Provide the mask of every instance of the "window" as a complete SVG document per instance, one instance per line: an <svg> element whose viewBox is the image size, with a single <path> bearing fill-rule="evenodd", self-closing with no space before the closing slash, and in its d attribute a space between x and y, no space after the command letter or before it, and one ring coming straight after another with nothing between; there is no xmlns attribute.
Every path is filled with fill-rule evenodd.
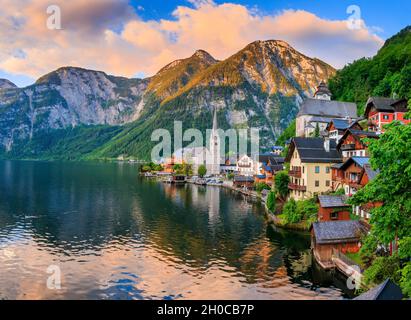
<svg viewBox="0 0 411 320"><path fill-rule="evenodd" d="M317 166L315 168L315 173L318 174L320 173L320 168L321 167Z"/></svg>
<svg viewBox="0 0 411 320"><path fill-rule="evenodd" d="M338 220L339 216L338 212L332 212L330 215L331 220Z"/></svg>
<svg viewBox="0 0 411 320"><path fill-rule="evenodd" d="M330 181L328 180L326 180L326 187L330 187Z"/></svg>
<svg viewBox="0 0 411 320"><path fill-rule="evenodd" d="M315 182L315 187L319 187L320 185L320 183L317 179Z"/></svg>
<svg viewBox="0 0 411 320"><path fill-rule="evenodd" d="M387 115L383 115L383 119L385 120L389 120L389 116Z"/></svg>
<svg viewBox="0 0 411 320"><path fill-rule="evenodd" d="M330 167L326 167L326 173L329 174L330 172Z"/></svg>
<svg viewBox="0 0 411 320"><path fill-rule="evenodd" d="M302 172L305 173L305 167L303 165L302 170Z"/></svg>

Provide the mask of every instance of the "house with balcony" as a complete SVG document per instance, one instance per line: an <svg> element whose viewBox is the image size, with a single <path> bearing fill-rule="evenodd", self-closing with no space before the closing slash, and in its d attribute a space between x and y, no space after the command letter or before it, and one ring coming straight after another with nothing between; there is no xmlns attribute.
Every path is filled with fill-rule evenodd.
<svg viewBox="0 0 411 320"><path fill-rule="evenodd" d="M353 128L346 130L344 134L339 141L337 146L337 150L341 153L344 161L345 161L352 157L367 157L369 156L367 143L364 139L377 139L380 137L374 132L364 131L360 130L352 129Z"/></svg>
<svg viewBox="0 0 411 320"><path fill-rule="evenodd" d="M342 187L345 191L345 195L349 197L353 195L376 177L378 172L372 169L368 157L352 157L341 165L332 167L332 183L334 192ZM381 203L370 203L362 206L353 207L353 213L365 220L370 220L370 210L383 204Z"/></svg>
<svg viewBox="0 0 411 320"><path fill-rule="evenodd" d="M366 104L365 117L368 121L368 126L369 130L380 134L384 132L384 126L391 123L396 120L401 122L407 124L411 122L411 120L405 119L405 115L408 110L408 101L405 99L395 99L379 97L370 97Z"/></svg>
<svg viewBox="0 0 411 320"><path fill-rule="evenodd" d="M338 144L340 140L348 129L352 129L362 131L363 129L359 123L358 121L355 121L351 119L332 119L330 123L327 126L326 131L328 134L328 138L336 140Z"/></svg>
<svg viewBox="0 0 411 320"><path fill-rule="evenodd" d="M289 170L290 182L289 187L290 193L290 197L296 200L302 200L330 191L332 187L331 182L332 178L331 171L331 166L342 161L341 157L336 148L336 144L335 140L316 138L305 138L297 137L292 139L287 156L285 161L290 163L290 172Z"/></svg>

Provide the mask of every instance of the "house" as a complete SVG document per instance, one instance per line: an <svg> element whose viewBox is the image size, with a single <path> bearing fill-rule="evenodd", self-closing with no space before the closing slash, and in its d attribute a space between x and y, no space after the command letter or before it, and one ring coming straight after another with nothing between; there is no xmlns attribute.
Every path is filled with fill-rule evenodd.
<svg viewBox="0 0 411 320"><path fill-rule="evenodd" d="M411 120L404 119L405 115L408 110L408 103L406 99L395 99L379 97L370 97L366 104L365 116L368 121L368 126L370 131L373 131L379 134L384 132L384 126L396 120L400 121L405 124L411 123Z"/></svg>
<svg viewBox="0 0 411 320"><path fill-rule="evenodd" d="M333 187L335 191L344 187L345 195L350 196L356 193L359 189L364 187L360 185L360 177L364 170L364 166L369 164L370 158L366 157L351 157L341 165L337 171L334 171L334 167L332 168L333 172L332 177L334 183ZM334 179L336 175L341 179Z"/></svg>
<svg viewBox="0 0 411 320"><path fill-rule="evenodd" d="M274 179L275 174L280 171L284 170L284 166L285 158L276 155L271 153L267 153L265 154L261 154L255 157L254 163L256 164L256 173L255 171L256 178L256 182L262 182L268 185L273 185Z"/></svg>
<svg viewBox="0 0 411 320"><path fill-rule="evenodd" d="M318 88L313 98L306 99L302 104L296 120L296 137L311 137L314 133L317 127L319 128L320 132L324 132L332 119L348 119L357 120L357 105L353 103L345 102L331 101L331 94L323 82Z"/></svg>
<svg viewBox="0 0 411 320"><path fill-rule="evenodd" d="M366 157L351 157L340 166L339 169L335 170L335 166L331 168L332 172L332 176L333 184L334 191L339 189L344 188L345 194L350 197L358 191L362 187L360 184L360 176L364 170L364 166L369 164L370 158ZM336 176L340 178L341 179L336 179Z"/></svg>
<svg viewBox="0 0 411 320"><path fill-rule="evenodd" d="M369 156L368 150L368 146L365 139L377 139L380 137L374 132L364 131L360 130L356 130L351 128L345 131L339 142L337 146L337 150L341 152L344 161L354 156L363 157Z"/></svg>
<svg viewBox="0 0 411 320"><path fill-rule="evenodd" d="M224 165L223 163L220 167L222 173L226 174L235 173L233 174L237 173L237 155L232 155L228 157L225 160Z"/></svg>
<svg viewBox="0 0 411 320"><path fill-rule="evenodd" d="M369 163L369 158L365 157L352 157L342 164L332 166L332 183L334 191L343 188L347 196L351 196L371 181L377 176L378 172L372 169ZM370 219L370 211L374 208L382 205L382 203L371 203L361 206L357 206L353 208L353 213L363 219L368 220Z"/></svg>
<svg viewBox="0 0 411 320"><path fill-rule="evenodd" d="M361 132L362 128L358 121L355 121L351 119L332 119L330 123L327 126L326 130L328 133L328 137L331 139L335 139L338 143L343 136L347 129L351 129L360 130Z"/></svg>
<svg viewBox="0 0 411 320"><path fill-rule="evenodd" d="M370 213L373 208L378 207L380 207L384 204L381 202L376 202L374 203L369 203L365 205L359 206L354 207L353 212L355 214L361 218L367 220L369 220L371 217ZM362 172L359 177L359 187L361 188L363 187L371 181L377 176L378 172L372 169L370 164L364 164Z"/></svg>
<svg viewBox="0 0 411 320"><path fill-rule="evenodd" d="M404 297L401 288L397 285L392 281L392 280L388 279L381 284L368 291L355 298L354 300L381 300L379 301L386 300L402 300Z"/></svg>
<svg viewBox="0 0 411 320"><path fill-rule="evenodd" d="M236 166L236 171L239 175L246 176L252 176L258 172L257 168L258 164L249 156L245 154L238 159Z"/></svg>
<svg viewBox="0 0 411 320"><path fill-rule="evenodd" d="M333 267L333 262L332 260L334 252L350 253L354 253L358 252L361 246L360 242L362 238L369 230L368 226L360 221L348 220L350 221L340 221L318 222L314 223L311 230L312 247L315 259L323 268L327 269Z"/></svg>
<svg viewBox="0 0 411 320"><path fill-rule="evenodd" d="M342 160L340 155L336 148L336 140L316 138L306 138L296 137L291 142L287 156L285 160L290 163L290 172L289 170L290 182L289 186L290 192L290 197L296 200L301 200L306 198L310 198L316 195L330 191L332 187L331 182L332 178L331 171L331 166L336 163L340 163Z"/></svg>
<svg viewBox="0 0 411 320"><path fill-rule="evenodd" d="M318 198L319 205L318 222L335 221L346 221L350 220L350 206L347 202L347 197L343 195L320 195Z"/></svg>
<svg viewBox="0 0 411 320"><path fill-rule="evenodd" d="M271 149L271 153L275 155L280 156L284 150L285 149L281 146L273 146Z"/></svg>
<svg viewBox="0 0 411 320"><path fill-rule="evenodd" d="M237 188L243 188L250 189L254 188L254 178L251 176L235 176L233 182L233 186Z"/></svg>

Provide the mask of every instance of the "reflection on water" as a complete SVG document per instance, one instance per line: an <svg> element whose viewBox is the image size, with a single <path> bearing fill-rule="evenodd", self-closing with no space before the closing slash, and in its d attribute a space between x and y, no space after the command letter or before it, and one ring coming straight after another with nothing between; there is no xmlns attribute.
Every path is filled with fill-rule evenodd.
<svg viewBox="0 0 411 320"><path fill-rule="evenodd" d="M241 196L216 187L174 186L139 179L136 166L124 164L16 162L0 161L0 298L15 299L339 299L344 294L333 285L333 279L325 279L323 273L312 266L309 234L293 233L271 229L265 222L261 205L248 202ZM47 290L48 265L58 265L62 273L62 290Z"/></svg>

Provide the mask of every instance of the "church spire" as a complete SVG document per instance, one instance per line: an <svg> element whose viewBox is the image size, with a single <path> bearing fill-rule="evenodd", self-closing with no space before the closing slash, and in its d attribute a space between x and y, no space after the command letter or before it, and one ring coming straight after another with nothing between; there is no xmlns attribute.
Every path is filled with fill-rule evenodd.
<svg viewBox="0 0 411 320"><path fill-rule="evenodd" d="M217 107L214 108L213 124L213 129L212 127L213 132L216 132L218 129L217 114Z"/></svg>

